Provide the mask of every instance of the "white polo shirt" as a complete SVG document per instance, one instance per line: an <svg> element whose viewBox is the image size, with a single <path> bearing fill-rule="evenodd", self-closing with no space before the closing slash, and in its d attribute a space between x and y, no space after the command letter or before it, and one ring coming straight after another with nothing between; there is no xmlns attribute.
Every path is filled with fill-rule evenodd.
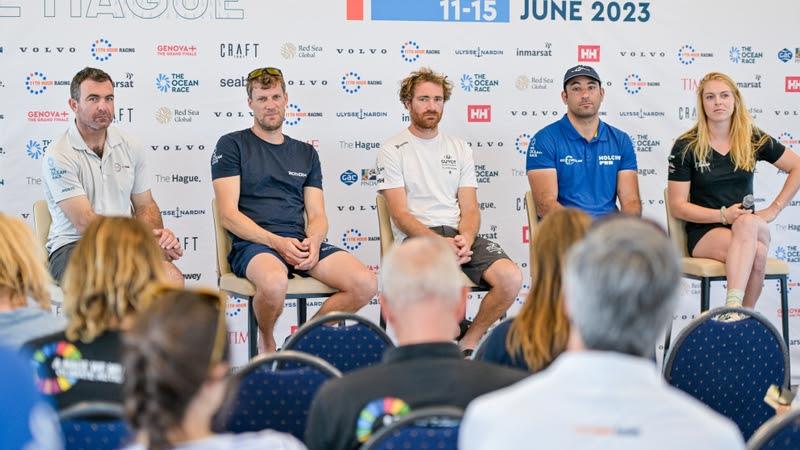
<svg viewBox="0 0 800 450"><path fill-rule="evenodd" d="M73 120L68 129L48 150L43 160L43 175L45 195L52 220L47 246L49 253L80 238L80 233L57 204L63 200L82 195L87 197L95 213L99 215L130 216L132 205L130 195L150 191L150 177L147 168L143 146L112 125L107 130L107 135L102 159L86 145Z"/></svg>
<svg viewBox="0 0 800 450"><path fill-rule="evenodd" d="M583 351L565 353L558 357L549 368L507 388L479 397L469 405L460 429L459 448L463 450L510 449L675 450L741 450L745 448L741 433L735 424L683 392L668 386L652 361L612 352Z"/></svg>
<svg viewBox="0 0 800 450"><path fill-rule="evenodd" d="M377 157L377 188L380 190L404 187L406 192L408 210L415 218L428 227L444 225L457 228L460 221L460 210L457 200L458 189L462 187L478 187L477 182L472 151L466 143L461 139L440 133L433 139L422 139L414 136L407 128L382 144ZM402 240L406 236L392 223L395 239Z"/></svg>

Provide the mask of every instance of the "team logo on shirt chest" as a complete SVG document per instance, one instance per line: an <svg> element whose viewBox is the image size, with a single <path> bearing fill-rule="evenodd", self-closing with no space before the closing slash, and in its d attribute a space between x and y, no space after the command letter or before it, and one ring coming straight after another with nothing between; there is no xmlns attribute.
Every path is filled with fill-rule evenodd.
<svg viewBox="0 0 800 450"><path fill-rule="evenodd" d="M441 161L441 166L443 170L447 170L451 174L453 170L457 170L457 160L453 156L449 154L445 154Z"/></svg>
<svg viewBox="0 0 800 450"><path fill-rule="evenodd" d="M598 155L598 164L602 166L613 166L615 162L620 161L621 161L621 155Z"/></svg>
<svg viewBox="0 0 800 450"><path fill-rule="evenodd" d="M583 159L579 159L572 156L573 155L568 155L565 157L560 159L559 162L560 162L568 166L576 164L583 163Z"/></svg>

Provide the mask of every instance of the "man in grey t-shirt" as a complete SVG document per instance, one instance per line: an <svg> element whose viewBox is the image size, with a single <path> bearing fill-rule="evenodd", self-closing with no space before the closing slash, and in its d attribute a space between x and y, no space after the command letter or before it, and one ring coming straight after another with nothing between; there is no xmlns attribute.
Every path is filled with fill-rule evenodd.
<svg viewBox="0 0 800 450"><path fill-rule="evenodd" d="M114 87L110 76L102 70L87 67L77 73L71 81L69 105L75 113L75 119L67 130L50 148L43 161L44 192L52 219L47 245L50 270L56 280L60 282L70 254L86 227L99 215L134 216L151 227L165 258L164 266L168 276L176 282L183 282L183 275L172 262L183 255L180 243L172 232L164 227L159 209L151 194L149 176L142 146L120 130L111 126L114 116Z"/></svg>

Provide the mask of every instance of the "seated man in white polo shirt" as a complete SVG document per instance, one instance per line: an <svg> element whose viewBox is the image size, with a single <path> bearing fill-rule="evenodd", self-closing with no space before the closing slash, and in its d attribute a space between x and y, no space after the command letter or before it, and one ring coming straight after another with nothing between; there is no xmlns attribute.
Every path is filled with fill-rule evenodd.
<svg viewBox="0 0 800 450"><path fill-rule="evenodd" d="M44 191L52 221L47 243L50 271L57 281L61 280L70 254L85 228L99 215L133 216L151 226L165 257L165 270L170 279L183 284L183 276L171 261L177 260L183 253L180 243L170 229L164 228L160 211L151 194L149 177L143 147L120 130L111 126L114 116L114 86L110 76L102 70L87 67L76 74L71 81L69 105L75 113L75 119L67 130L48 150L43 160Z"/></svg>

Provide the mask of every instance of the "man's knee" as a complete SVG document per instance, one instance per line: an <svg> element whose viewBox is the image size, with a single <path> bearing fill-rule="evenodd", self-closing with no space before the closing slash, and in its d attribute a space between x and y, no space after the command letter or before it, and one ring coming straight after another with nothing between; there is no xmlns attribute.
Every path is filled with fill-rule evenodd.
<svg viewBox="0 0 800 450"><path fill-rule="evenodd" d="M512 300L518 294L522 284L522 273L518 266L509 259L503 259L497 261L488 268L487 272L491 271L491 276L489 281L493 289L499 290L503 295L503 297L508 297Z"/></svg>
<svg viewBox="0 0 800 450"><path fill-rule="evenodd" d="M373 272L365 268L364 269L352 277L352 290L354 298L363 306L368 304L371 299L376 295L378 287L377 278Z"/></svg>

